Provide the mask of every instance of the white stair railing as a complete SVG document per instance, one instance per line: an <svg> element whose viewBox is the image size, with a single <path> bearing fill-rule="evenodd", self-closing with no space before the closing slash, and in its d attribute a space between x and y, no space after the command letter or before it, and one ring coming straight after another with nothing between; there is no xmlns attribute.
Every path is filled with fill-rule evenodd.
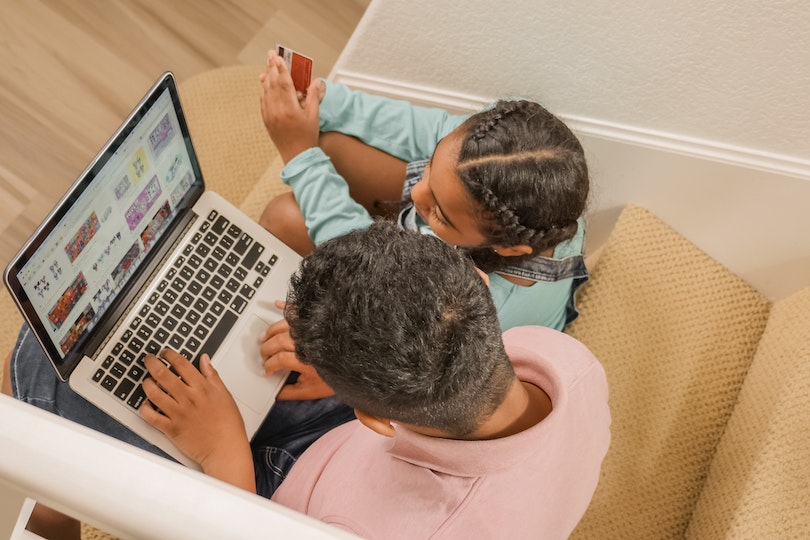
<svg viewBox="0 0 810 540"><path fill-rule="evenodd" d="M0 394L0 483L60 511L122 538L222 539L281 538L312 539L357 538L335 528L212 478L6 396Z"/></svg>

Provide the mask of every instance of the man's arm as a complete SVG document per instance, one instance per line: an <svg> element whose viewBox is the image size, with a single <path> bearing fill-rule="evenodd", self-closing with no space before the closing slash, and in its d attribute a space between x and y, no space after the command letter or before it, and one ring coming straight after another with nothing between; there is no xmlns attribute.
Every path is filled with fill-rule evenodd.
<svg viewBox="0 0 810 540"><path fill-rule="evenodd" d="M200 465L206 474L255 493L256 489L252 455L244 424L235 402L211 363L208 355L202 355L199 372L186 358L171 350L164 350L162 355L173 371L153 355L146 356L145 363L150 375L144 382L143 387L149 401L143 404L140 410L142 417L151 425L162 432L185 454Z"/></svg>

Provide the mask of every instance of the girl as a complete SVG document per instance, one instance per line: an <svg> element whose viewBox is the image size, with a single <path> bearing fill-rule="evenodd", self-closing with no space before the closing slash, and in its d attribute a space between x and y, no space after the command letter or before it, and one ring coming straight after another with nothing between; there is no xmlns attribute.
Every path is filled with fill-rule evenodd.
<svg viewBox="0 0 810 540"><path fill-rule="evenodd" d="M521 325L543 325L560 330L577 316L573 300L575 289L588 278L582 255L584 234L582 218L590 186L583 149L574 135L562 122L538 104L527 101L502 101L468 118L349 90L345 86L319 80L310 86L307 97L299 103L284 62L271 51L262 81L261 107L264 122L286 165L280 176L294 191L270 201L261 218L262 225L303 254L325 240L368 226L374 217L390 215L389 200L403 201L397 218L401 226L435 235L465 251L488 275L502 330Z"/></svg>

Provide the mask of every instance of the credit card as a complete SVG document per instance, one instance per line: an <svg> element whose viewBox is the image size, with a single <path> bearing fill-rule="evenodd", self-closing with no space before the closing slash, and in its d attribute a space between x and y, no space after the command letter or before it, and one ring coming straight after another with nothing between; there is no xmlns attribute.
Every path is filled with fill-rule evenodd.
<svg viewBox="0 0 810 540"><path fill-rule="evenodd" d="M296 91L305 94L310 84L311 80L313 62L311 58L287 47L281 45L277 45L276 50L277 54L284 60L291 75Z"/></svg>

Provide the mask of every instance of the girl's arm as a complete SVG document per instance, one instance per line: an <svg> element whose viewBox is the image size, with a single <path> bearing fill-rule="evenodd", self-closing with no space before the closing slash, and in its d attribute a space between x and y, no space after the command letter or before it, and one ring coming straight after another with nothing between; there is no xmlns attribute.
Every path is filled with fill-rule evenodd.
<svg viewBox="0 0 810 540"><path fill-rule="evenodd" d="M313 147L299 154L289 161L281 172L281 179L293 189L293 193L301 209L310 237L316 245L354 230L367 228L373 220L369 213L350 196L347 183L336 171L331 161L319 147Z"/></svg>
<svg viewBox="0 0 810 540"><path fill-rule="evenodd" d="M404 101L391 99L351 90L346 85L325 81L326 91L320 107L320 132L334 131L353 136L368 144L405 161L412 161L430 158L436 146L441 139L465 120L466 116L452 115L441 109L416 106Z"/></svg>

